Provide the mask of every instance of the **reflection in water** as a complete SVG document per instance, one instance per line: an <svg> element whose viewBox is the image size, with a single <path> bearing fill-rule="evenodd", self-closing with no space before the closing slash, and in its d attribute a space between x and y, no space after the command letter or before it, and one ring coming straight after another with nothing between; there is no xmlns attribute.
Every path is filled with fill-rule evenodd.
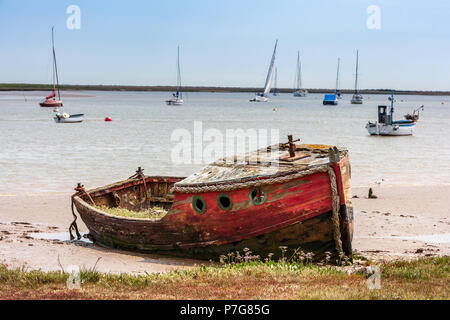
<svg viewBox="0 0 450 320"><path fill-rule="evenodd" d="M71 241L69 232L64 232L62 233L29 233L28 236L29 236L36 239L47 240L55 240L64 242L69 241ZM80 240L71 240L74 241L79 241L92 244L93 242L87 238L87 233L80 233L82 237L81 238Z"/></svg>

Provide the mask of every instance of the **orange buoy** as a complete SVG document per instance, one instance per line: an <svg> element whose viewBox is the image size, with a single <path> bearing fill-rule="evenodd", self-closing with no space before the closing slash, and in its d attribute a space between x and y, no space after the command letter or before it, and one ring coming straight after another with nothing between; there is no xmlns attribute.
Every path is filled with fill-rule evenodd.
<svg viewBox="0 0 450 320"><path fill-rule="evenodd" d="M109 122L113 121L112 120L110 117L106 117L104 120L104 121Z"/></svg>

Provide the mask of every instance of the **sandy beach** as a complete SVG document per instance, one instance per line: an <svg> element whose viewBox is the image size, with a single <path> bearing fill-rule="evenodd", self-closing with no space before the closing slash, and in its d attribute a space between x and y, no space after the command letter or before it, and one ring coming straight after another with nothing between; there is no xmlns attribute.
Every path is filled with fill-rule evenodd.
<svg viewBox="0 0 450 320"><path fill-rule="evenodd" d="M168 271L179 268L185 268L208 263L204 261L175 258L103 248L88 242L78 241L72 242L68 241L68 227L72 220L70 205L70 194L36 194L16 196L0 196L0 262L11 267L25 267L30 269L57 270L75 265L89 269L95 266L98 271L116 273L124 272L137 274ZM428 186L396 187L383 185L373 188L377 199L367 199L368 188L353 188L355 217L355 230L353 246L358 253L374 261L400 259L409 259L424 256L450 255L450 213L446 204L450 191L450 186ZM78 223L81 232L88 231L79 218ZM51 239L39 239L44 236Z"/></svg>

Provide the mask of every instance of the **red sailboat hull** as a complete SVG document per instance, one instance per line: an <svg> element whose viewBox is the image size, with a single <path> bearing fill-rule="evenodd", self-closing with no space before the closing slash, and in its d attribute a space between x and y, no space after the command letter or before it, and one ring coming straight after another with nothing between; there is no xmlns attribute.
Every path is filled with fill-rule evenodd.
<svg viewBox="0 0 450 320"><path fill-rule="evenodd" d="M62 101L56 100L46 100L38 104L42 107L62 107L63 105Z"/></svg>

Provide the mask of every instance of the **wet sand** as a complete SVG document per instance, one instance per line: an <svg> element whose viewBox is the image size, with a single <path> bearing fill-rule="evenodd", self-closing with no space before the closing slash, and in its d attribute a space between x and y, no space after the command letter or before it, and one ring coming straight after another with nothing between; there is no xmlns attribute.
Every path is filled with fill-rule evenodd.
<svg viewBox="0 0 450 320"><path fill-rule="evenodd" d="M199 260L173 258L149 254L143 254L105 248L81 241L72 242L48 239L37 239L29 235L41 232L45 233L66 234L69 225L73 219L70 207L70 194L46 194L44 195L0 195L0 262L11 267L26 267L31 269L56 270L73 265L88 269L96 266L97 271L117 273L121 272L138 273L162 272L209 263ZM354 199L355 229L353 244L355 250L362 255L374 260L409 259L422 256L450 255L450 210L447 204L450 193L450 186L432 186L394 187L381 185L373 188L377 199L367 199L368 188L353 188ZM78 223L81 232L88 231L79 218ZM440 239L431 237L420 239L415 237L441 235Z"/></svg>

